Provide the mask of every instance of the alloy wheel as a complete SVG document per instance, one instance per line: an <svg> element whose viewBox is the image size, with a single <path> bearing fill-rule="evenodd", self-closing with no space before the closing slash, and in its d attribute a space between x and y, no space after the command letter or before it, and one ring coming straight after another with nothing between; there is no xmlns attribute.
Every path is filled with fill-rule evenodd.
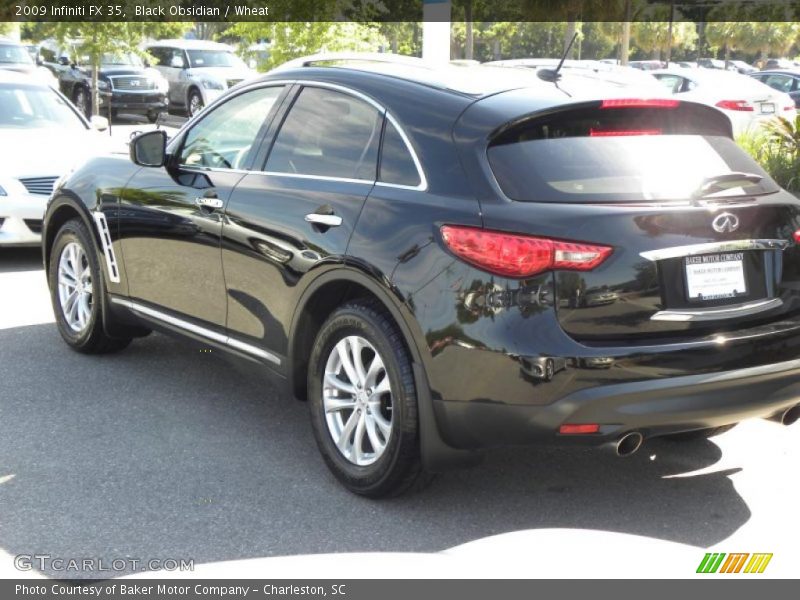
<svg viewBox="0 0 800 600"><path fill-rule="evenodd" d="M371 343L361 336L348 336L341 339L331 350L326 363L322 384L323 404L328 431L339 452L350 462L358 466L367 466L378 460L384 452L390 439L393 426L392 403L393 396L390 381L383 359Z"/></svg>
<svg viewBox="0 0 800 600"><path fill-rule="evenodd" d="M190 98L189 108L189 112L190 116L194 116L198 114L202 110L203 106L201 97L197 94L192 94Z"/></svg>
<svg viewBox="0 0 800 600"><path fill-rule="evenodd" d="M59 260L58 273L58 293L60 308L69 327L76 333L80 333L85 330L91 318L94 293L90 267L88 258L81 245L75 242L71 242L64 247Z"/></svg>

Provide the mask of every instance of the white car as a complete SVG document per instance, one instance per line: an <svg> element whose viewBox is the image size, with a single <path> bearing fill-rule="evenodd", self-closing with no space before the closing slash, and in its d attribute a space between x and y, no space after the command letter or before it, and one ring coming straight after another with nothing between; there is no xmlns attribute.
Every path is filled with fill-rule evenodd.
<svg viewBox="0 0 800 600"><path fill-rule="evenodd" d="M108 138L97 131L108 127L107 119L95 116L90 124L60 92L25 75L0 70L0 166L0 246L38 245L46 203L58 178L66 174L80 161L106 150Z"/></svg>
<svg viewBox="0 0 800 600"><path fill-rule="evenodd" d="M0 70L7 70L22 73L27 75L32 79L53 87L57 87L58 81L49 69L39 65L33 60L27 47L13 41L0 38Z"/></svg>
<svg viewBox="0 0 800 600"><path fill-rule="evenodd" d="M620 86L632 86L640 88L651 88L659 92L664 91L654 84L653 78L641 70L602 61L584 60L565 60L562 66L562 70L576 76L600 80ZM532 69L555 69L559 63L559 59L544 59L529 58L492 61L483 64L490 66L505 67L522 67Z"/></svg>
<svg viewBox="0 0 800 600"><path fill-rule="evenodd" d="M663 69L650 72L667 90L683 99L714 106L729 117L735 135L757 128L778 115L793 121L796 115L795 103L789 94L774 89L750 77L728 71L712 69Z"/></svg>
<svg viewBox="0 0 800 600"><path fill-rule="evenodd" d="M234 52L233 48L224 44L199 40L163 40L145 45L145 49L155 60L154 67L169 81L169 103L171 107L181 107L192 117L212 102L229 88L245 80L255 77L258 73L246 65Z"/></svg>

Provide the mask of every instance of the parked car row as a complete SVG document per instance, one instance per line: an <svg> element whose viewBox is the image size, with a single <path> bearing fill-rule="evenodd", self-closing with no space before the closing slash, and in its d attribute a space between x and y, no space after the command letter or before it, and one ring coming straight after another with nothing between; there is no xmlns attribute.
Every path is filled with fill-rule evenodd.
<svg viewBox="0 0 800 600"><path fill-rule="evenodd" d="M113 117L120 113L144 115L153 123L161 112L182 111L192 117L227 89L244 80L253 77L257 73L237 57L230 46L213 42L193 40L166 40L144 45L141 50L152 57L152 63L138 54L127 52L106 53L99 57L97 88L99 102L97 113ZM10 41L0 43L0 69L8 64L21 71L28 70L55 86L86 116L93 114L94 91L92 57L84 52L80 40L60 44L51 40L38 45L25 46Z"/></svg>

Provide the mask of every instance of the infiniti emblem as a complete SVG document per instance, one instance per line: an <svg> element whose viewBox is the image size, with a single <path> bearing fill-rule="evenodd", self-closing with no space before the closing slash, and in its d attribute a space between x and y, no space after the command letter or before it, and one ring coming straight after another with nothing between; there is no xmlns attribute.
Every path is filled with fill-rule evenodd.
<svg viewBox="0 0 800 600"><path fill-rule="evenodd" d="M715 217L712 223L712 228L719 233L728 233L736 231L739 227L739 218L732 213L724 212Z"/></svg>

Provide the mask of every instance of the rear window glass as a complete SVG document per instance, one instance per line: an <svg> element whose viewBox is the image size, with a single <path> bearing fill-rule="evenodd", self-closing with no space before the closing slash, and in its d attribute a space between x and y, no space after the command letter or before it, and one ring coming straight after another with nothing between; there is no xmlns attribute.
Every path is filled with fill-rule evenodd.
<svg viewBox="0 0 800 600"><path fill-rule="evenodd" d="M730 137L730 127L725 116L711 109L683 105L677 108L623 108L601 109L596 106L552 114L513 126L495 138L488 149L489 162L502 191L513 200L544 202L609 202L689 199L708 179L736 172L760 175L762 179L755 183L745 181L714 193L713 197L763 194L778 191L778 186Z"/></svg>

